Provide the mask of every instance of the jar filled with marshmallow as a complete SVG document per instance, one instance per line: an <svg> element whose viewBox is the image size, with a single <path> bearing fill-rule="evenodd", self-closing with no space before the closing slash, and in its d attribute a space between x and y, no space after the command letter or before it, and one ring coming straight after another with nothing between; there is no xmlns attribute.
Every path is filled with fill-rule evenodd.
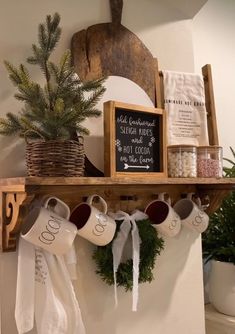
<svg viewBox="0 0 235 334"><path fill-rule="evenodd" d="M199 146L197 149L197 173L198 177L222 177L223 170L222 161L222 147L218 146Z"/></svg>
<svg viewBox="0 0 235 334"><path fill-rule="evenodd" d="M171 177L197 177L197 151L196 146L184 145L170 145L172 146L168 146L168 176Z"/></svg>

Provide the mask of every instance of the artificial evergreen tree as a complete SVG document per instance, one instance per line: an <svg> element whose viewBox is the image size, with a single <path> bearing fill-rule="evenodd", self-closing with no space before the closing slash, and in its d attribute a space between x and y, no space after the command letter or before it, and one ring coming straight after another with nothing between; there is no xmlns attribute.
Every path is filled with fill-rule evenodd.
<svg viewBox="0 0 235 334"><path fill-rule="evenodd" d="M18 91L15 95L16 99L24 102L24 108L16 115L12 113L7 113L6 118L0 118L0 134L5 135L17 135L33 139L58 140L72 139L77 130L81 134L89 134L88 129L84 128L81 124L87 117L98 117L101 113L96 107L98 101L104 93L105 89L103 85L104 78L83 83L79 78L71 64L71 55L69 50L64 53L58 65L50 61L51 55L57 45L61 35L60 18L59 14L55 13L52 17L48 15L45 23L39 25L38 32L38 45L34 44L32 46L33 55L27 58L28 64L38 65L44 74L46 85L42 87L31 79L28 69L22 64L17 68L7 61L5 61L5 65L8 71L10 80L17 87Z"/></svg>

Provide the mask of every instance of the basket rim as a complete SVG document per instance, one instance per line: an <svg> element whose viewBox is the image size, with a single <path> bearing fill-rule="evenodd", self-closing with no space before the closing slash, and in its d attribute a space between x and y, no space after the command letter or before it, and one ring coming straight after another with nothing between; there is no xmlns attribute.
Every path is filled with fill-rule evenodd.
<svg viewBox="0 0 235 334"><path fill-rule="evenodd" d="M61 140L55 139L47 140L35 139L37 140L33 140L30 142L25 143L28 145L28 144L37 143L45 143L43 144L55 142L56 143L66 143L68 142L77 143L79 144L80 142L76 140L70 139Z"/></svg>

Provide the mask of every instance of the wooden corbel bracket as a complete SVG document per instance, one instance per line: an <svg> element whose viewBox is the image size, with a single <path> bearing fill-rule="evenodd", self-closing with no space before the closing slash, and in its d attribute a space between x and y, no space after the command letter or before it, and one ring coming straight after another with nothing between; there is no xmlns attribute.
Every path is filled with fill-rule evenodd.
<svg viewBox="0 0 235 334"><path fill-rule="evenodd" d="M1 227L1 251L5 252L8 251L12 251L16 250L16 243L22 222L22 216L23 212L25 212L24 208L27 208L29 204L33 199L35 195L29 195L29 197L25 191L18 191L4 190L0 192L0 201L1 209L0 213Z"/></svg>

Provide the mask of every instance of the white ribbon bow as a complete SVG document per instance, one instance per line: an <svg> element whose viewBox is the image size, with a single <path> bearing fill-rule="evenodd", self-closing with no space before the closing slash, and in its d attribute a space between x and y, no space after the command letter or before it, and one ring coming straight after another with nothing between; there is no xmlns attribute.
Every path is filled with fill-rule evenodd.
<svg viewBox="0 0 235 334"><path fill-rule="evenodd" d="M117 287L116 274L118 270L123 252L124 247L131 229L132 229L131 233L132 237L132 248L133 270L133 280L132 303L132 311L137 311L138 295L139 268L140 256L140 246L141 240L139 236L139 232L135 221L146 219L149 217L141 211L136 210L130 215L122 211L119 211L115 214L109 214L116 220L124 221L123 222L120 227L120 229L112 245L113 261L114 285L115 305L118 306L117 291Z"/></svg>

